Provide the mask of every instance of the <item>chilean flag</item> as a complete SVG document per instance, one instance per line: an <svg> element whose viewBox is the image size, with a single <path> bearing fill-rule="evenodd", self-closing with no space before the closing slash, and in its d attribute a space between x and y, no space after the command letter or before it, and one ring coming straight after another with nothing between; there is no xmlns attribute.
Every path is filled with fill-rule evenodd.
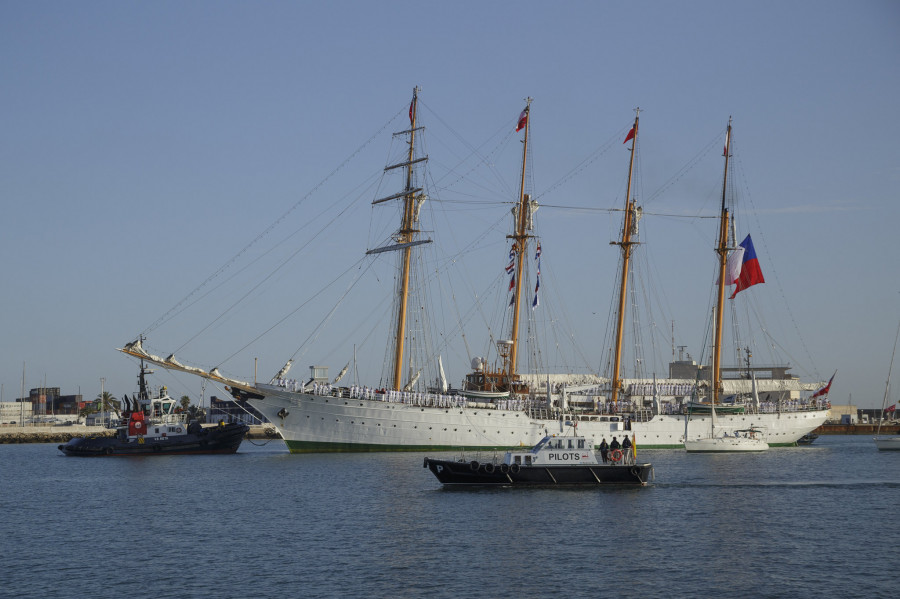
<svg viewBox="0 0 900 599"><path fill-rule="evenodd" d="M733 281L736 285L734 292L730 299L733 299L741 291L753 285L765 282L752 242L750 234L741 242L740 247L743 248L743 257L739 276Z"/></svg>

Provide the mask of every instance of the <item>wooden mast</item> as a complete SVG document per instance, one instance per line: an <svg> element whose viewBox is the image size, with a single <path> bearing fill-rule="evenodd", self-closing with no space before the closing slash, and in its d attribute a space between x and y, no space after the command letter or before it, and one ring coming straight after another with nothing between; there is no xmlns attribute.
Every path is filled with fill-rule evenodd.
<svg viewBox="0 0 900 599"><path fill-rule="evenodd" d="M633 130L633 134L626 193L625 217L623 227L621 241L617 242L611 242L611 245L620 245L622 253L622 268L619 292L617 331L611 384L612 388L612 400L614 407L617 403L619 390L621 384L620 374L621 366L621 360L627 293L627 283L629 274L631 251L635 242L631 241L632 233L635 225L634 220L635 204L631 196L631 187L636 144L638 134L639 114L641 109L637 108Z"/></svg>
<svg viewBox="0 0 900 599"><path fill-rule="evenodd" d="M518 339L522 283L528 236L526 232L527 227L530 196L525 193L525 186L528 142L530 126L530 105L533 99L529 97L525 108L525 133L523 142L522 167L520 185L520 196L518 205L515 234L506 237L513 239L516 256L516 273L512 327L510 338L511 344L506 373L511 387L517 372L517 360L519 344Z"/></svg>
<svg viewBox="0 0 900 599"><path fill-rule="evenodd" d="M410 270L411 246L407 246L402 249L398 314L396 330L393 383L393 390L401 390L404 345L406 325ZM414 144L416 128L417 108L417 93L420 89L415 86L410 109L410 132L406 184L404 195L404 206L401 226L398 236L398 243L402 245L411 242L415 232L414 225L414 210L416 198L416 191L412 184L412 166L414 155Z"/></svg>
<svg viewBox="0 0 900 599"><path fill-rule="evenodd" d="M729 118L724 151L725 161L722 196L720 229L717 250L719 264L718 291L714 336L712 386L712 404L719 404L721 380L721 364L723 325L726 279L726 270L728 249L729 212L726 203L729 159L730 155L731 118Z"/></svg>

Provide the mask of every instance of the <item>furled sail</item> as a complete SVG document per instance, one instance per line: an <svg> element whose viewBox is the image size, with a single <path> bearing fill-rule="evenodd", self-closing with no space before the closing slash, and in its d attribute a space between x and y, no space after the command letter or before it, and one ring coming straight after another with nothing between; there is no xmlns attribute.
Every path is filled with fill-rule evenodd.
<svg viewBox="0 0 900 599"><path fill-rule="evenodd" d="M271 380L270 383L273 383L279 379L284 377L288 372L293 364L293 360L289 359L286 363Z"/></svg>
<svg viewBox="0 0 900 599"><path fill-rule="evenodd" d="M440 354L438 358L438 363L440 379L440 387L442 392L445 393L449 390L449 386L442 363L442 359Z"/></svg>
<svg viewBox="0 0 900 599"><path fill-rule="evenodd" d="M420 377L422 371L420 369L404 387L402 391L411 391Z"/></svg>
<svg viewBox="0 0 900 599"><path fill-rule="evenodd" d="M337 384L345 375L349 369L350 363L349 361L345 366L334 379L332 384Z"/></svg>

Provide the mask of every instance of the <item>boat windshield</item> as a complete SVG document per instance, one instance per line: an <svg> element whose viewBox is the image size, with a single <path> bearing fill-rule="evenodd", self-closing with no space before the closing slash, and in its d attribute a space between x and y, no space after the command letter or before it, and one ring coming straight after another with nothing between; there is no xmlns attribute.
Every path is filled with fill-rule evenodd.
<svg viewBox="0 0 900 599"><path fill-rule="evenodd" d="M532 449L532 453L538 453L540 449L546 445L550 441L551 437L550 436L546 436L538 442Z"/></svg>

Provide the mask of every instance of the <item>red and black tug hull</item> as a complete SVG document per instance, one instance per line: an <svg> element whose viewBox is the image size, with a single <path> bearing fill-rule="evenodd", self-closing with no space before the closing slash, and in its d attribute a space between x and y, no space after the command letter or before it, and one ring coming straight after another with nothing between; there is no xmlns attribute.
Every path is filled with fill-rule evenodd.
<svg viewBox="0 0 900 599"><path fill-rule="evenodd" d="M423 466L429 469L443 485L486 485L526 486L583 485L646 485L652 474L652 464L615 465L597 464L548 466L544 465L516 465L456 461L425 458Z"/></svg>
<svg viewBox="0 0 900 599"><path fill-rule="evenodd" d="M197 432L159 438L130 438L121 434L114 437L81 437L71 439L68 443L59 445L58 449L68 456L83 457L108 457L125 456L207 454L232 454L236 452L250 427L244 424L231 423L214 427L204 428Z"/></svg>

